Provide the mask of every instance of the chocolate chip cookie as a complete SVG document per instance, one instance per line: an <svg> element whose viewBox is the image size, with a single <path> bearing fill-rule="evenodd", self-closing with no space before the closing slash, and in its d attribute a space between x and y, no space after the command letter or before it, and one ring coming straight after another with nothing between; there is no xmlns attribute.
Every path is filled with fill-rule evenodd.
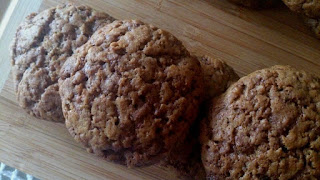
<svg viewBox="0 0 320 180"><path fill-rule="evenodd" d="M279 3L280 0L229 0L229 1L234 3L240 5L247 7L254 8L258 9L271 7Z"/></svg>
<svg viewBox="0 0 320 180"><path fill-rule="evenodd" d="M75 49L87 42L88 38L102 25L107 24L114 20L112 17L104 13L97 12L86 6L76 6L68 4L63 6L59 6L44 11L38 14L33 13L26 17L25 21L18 27L11 50L12 57L13 75L15 83L15 88L19 105L33 115L39 118L53 121L64 122L61 106L61 102L58 90L58 86L57 82L59 77L60 68L68 57L72 55Z"/></svg>
<svg viewBox="0 0 320 180"><path fill-rule="evenodd" d="M63 112L66 119L66 127L75 140L82 143L89 151L108 160L131 166L141 166L155 163L166 156L177 143L184 140L191 125L197 116L198 109L203 97L203 79L201 67L199 61L189 54L181 42L169 33L154 26L135 20L116 21L96 31L85 45L77 49L75 54L68 59L62 68L59 81Z"/></svg>
<svg viewBox="0 0 320 180"><path fill-rule="evenodd" d="M242 78L231 86L226 92L214 100L209 115L202 125L201 141L202 145L202 159L208 178L217 179L316 179L320 177L320 78L287 66L274 66L274 67L257 71L249 75Z"/></svg>

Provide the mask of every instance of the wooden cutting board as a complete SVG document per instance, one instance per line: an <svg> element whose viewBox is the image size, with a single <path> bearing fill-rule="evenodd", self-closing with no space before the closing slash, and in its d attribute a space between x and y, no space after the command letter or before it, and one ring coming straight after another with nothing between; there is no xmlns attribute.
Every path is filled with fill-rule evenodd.
<svg viewBox="0 0 320 180"><path fill-rule="evenodd" d="M234 68L239 75L243 76L256 70L278 64L287 64L320 75L320 40L316 39L298 16L288 11L283 5L275 9L259 11L250 10L233 5L224 0L110 0L79 0L74 2L80 4L86 4L98 10L104 11L118 19L140 19L146 22L151 23L172 33L180 39L191 52L197 55L202 55L206 54L223 59ZM63 3L63 0L42 0L23 1L13 0L17 1L11 18L0 42L2 56L0 60L0 88L4 86L0 94L0 161L41 179L176 179L175 173L167 169L157 166L142 168L130 169L101 160L88 153L70 137L63 124L57 124L37 119L24 112L18 105L14 93L11 74L7 80L10 67L8 55L8 47L16 26L22 19L25 12L41 10Z"/></svg>

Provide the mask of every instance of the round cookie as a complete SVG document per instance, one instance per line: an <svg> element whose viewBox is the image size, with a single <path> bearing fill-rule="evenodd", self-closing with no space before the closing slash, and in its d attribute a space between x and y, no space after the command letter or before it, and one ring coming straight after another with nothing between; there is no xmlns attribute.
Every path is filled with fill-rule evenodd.
<svg viewBox="0 0 320 180"><path fill-rule="evenodd" d="M299 71L288 66L274 66L274 67L257 71L247 76L242 78L231 86L226 92L214 100L212 108L206 121L204 121L201 135L202 151L202 159L208 178L217 179L315 179L320 177L320 82L319 78L303 71Z"/></svg>
<svg viewBox="0 0 320 180"><path fill-rule="evenodd" d="M292 11L305 14L306 16L314 18L320 17L320 0L283 0L283 1Z"/></svg>
<svg viewBox="0 0 320 180"><path fill-rule="evenodd" d="M84 44L93 33L101 26L114 20L112 17L104 13L97 12L86 6L75 6L69 4L62 6L58 6L54 8L48 9L38 14L33 13L26 17L25 21L18 27L11 50L13 73L15 84L15 88L19 105L33 115L39 118L53 121L64 122L61 106L61 102L58 90L58 81L60 69L67 57L71 56L76 48Z"/></svg>
<svg viewBox="0 0 320 180"><path fill-rule="evenodd" d="M169 156L166 160L165 165L171 166L178 171L180 175L187 179L205 179L205 172L201 160L201 146L198 139L200 131L199 126L200 122L204 117L206 113L207 106L207 102L212 98L217 96L223 93L228 87L239 79L239 76L234 72L233 68L229 66L223 61L219 59L208 56L202 56L197 58L201 64L201 67L204 75L205 93L205 103L201 104L200 112L194 124L192 125L184 142L180 144L171 152Z"/></svg>
<svg viewBox="0 0 320 180"><path fill-rule="evenodd" d="M277 4L281 0L229 0L230 2L247 7L252 8L260 9L261 8L266 8L271 7Z"/></svg>
<svg viewBox="0 0 320 180"><path fill-rule="evenodd" d="M190 126L194 121L197 115L198 107L202 100L203 90L203 79L200 64L196 58L192 57L179 40L169 33L140 21L128 20L126 21L116 21L96 31L87 43L78 49L74 55L67 60L61 71L59 83L62 102L63 112L66 119L66 126L72 136L86 147L88 151L112 161L131 166L141 166L154 163L165 157L168 153L179 141L183 141Z"/></svg>

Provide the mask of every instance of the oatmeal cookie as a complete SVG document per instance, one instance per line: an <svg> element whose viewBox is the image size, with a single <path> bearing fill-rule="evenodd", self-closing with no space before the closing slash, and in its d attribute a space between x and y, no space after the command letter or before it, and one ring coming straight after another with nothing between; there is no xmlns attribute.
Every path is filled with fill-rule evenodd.
<svg viewBox="0 0 320 180"><path fill-rule="evenodd" d="M209 115L202 125L201 141L202 147L202 159L208 178L217 179L316 179L320 177L320 81L319 77L295 69L288 66L274 66L274 67L257 71L249 75L242 78L231 86L226 92L214 100Z"/></svg>
<svg viewBox="0 0 320 180"><path fill-rule="evenodd" d="M125 21L116 21L98 30L85 45L79 48L74 55L69 58L62 68L59 82L63 111L66 121L67 128L76 141L80 142L91 152L108 160L131 166L140 166L152 164L167 156L168 152L180 141L183 141L191 125L197 116L198 108L203 96L203 79L201 67L199 61L189 54L181 42L169 33L151 25L135 20L127 20Z"/></svg>
<svg viewBox="0 0 320 180"><path fill-rule="evenodd" d="M86 6L76 6L69 4L62 6L58 6L54 8L48 9L38 14L33 13L26 17L25 21L18 27L11 50L11 58L13 69L13 74L18 101L20 106L36 117L48 120L63 122L64 120L61 107L61 103L57 83L59 76L60 69L67 57L71 56L76 48L84 44L93 33L101 26L114 20L112 17L104 13L97 12Z"/></svg>

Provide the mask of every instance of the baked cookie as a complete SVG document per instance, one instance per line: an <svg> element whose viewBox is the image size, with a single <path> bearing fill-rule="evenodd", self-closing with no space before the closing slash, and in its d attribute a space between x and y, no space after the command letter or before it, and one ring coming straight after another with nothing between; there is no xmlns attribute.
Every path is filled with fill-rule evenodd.
<svg viewBox="0 0 320 180"><path fill-rule="evenodd" d="M320 17L320 0L283 0L283 1L292 11L305 14L306 16L314 18Z"/></svg>
<svg viewBox="0 0 320 180"><path fill-rule="evenodd" d="M205 92L206 99L210 99L224 92L228 87L239 79L239 77L231 67L229 66L223 61L217 58L215 58L208 56L201 56L203 57L198 57L199 62L201 63L201 67L203 71L204 76Z"/></svg>
<svg viewBox="0 0 320 180"><path fill-rule="evenodd" d="M280 0L229 0L229 1L234 3L240 5L251 8L256 8L256 9L272 7L273 6L280 2Z"/></svg>
<svg viewBox="0 0 320 180"><path fill-rule="evenodd" d="M86 6L75 6L68 4L63 6L59 6L44 11L38 14L33 13L26 17L25 21L18 27L11 50L13 70L13 74L18 101L20 106L27 110L31 114L39 118L49 120L63 122L64 120L61 107L61 103L57 83L59 76L60 69L67 57L71 56L76 48L84 44L93 33L100 26L109 23L115 19L104 13L97 12Z"/></svg>
<svg viewBox="0 0 320 180"><path fill-rule="evenodd" d="M257 71L247 76L242 78L231 86L226 92L214 100L209 116L202 126L201 140L202 146L202 159L208 178L217 179L315 179L320 178L320 78L302 71L297 70L288 66L274 66L274 67Z"/></svg>
<svg viewBox="0 0 320 180"><path fill-rule="evenodd" d="M185 141L172 151L166 161L165 165L170 166L176 169L183 178L188 179L205 179L205 172L201 160L201 146L198 140L200 131L199 126L200 122L204 117L207 112L207 103L210 99L223 93L228 87L239 79L239 76L235 73L233 69L220 59L207 56L198 57L199 62L200 60L202 70L204 75L205 96L205 103L201 104L200 112L197 119L190 129L190 130Z"/></svg>
<svg viewBox="0 0 320 180"><path fill-rule="evenodd" d="M66 119L66 126L72 136L88 148L88 151L112 161L131 166L141 166L154 163L165 157L175 144L184 140L190 126L194 121L197 115L198 107L202 100L203 92L203 79L200 64L196 58L192 57L179 40L169 33L140 21L129 20L125 21L116 21L96 31L87 43L78 49L74 55L69 58L62 68L59 83L60 87L59 91L62 99L63 112Z"/></svg>

